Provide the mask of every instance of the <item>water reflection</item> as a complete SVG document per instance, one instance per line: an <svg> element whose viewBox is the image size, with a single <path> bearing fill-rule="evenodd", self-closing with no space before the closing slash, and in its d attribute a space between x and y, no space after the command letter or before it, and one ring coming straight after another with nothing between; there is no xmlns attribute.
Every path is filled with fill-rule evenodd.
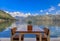
<svg viewBox="0 0 60 41"><path fill-rule="evenodd" d="M40 26L40 25L49 26L59 26L60 28L60 21L37 21L32 24L34 24Z"/></svg>
<svg viewBox="0 0 60 41"><path fill-rule="evenodd" d="M13 23L11 22L3 22L5 23L0 23L0 32L1 32L7 28Z"/></svg>
<svg viewBox="0 0 60 41"><path fill-rule="evenodd" d="M32 26L37 26L41 28L48 27L50 30L50 36L53 37L60 37L60 21L39 21L31 23L34 25ZM8 22L2 23L0 25L0 37L10 37L11 32L10 34L10 28L15 27L13 26L21 27L22 25L22 29L24 27L26 27L24 26L28 24L22 21L17 21L13 23L12 22ZM28 36L30 37L29 34ZM2 31L4 32L1 32Z"/></svg>

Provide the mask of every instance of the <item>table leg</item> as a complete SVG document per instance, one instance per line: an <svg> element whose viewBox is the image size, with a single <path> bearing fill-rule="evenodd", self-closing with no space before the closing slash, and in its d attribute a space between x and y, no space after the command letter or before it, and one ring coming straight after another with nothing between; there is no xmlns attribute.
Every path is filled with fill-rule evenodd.
<svg viewBox="0 0 60 41"><path fill-rule="evenodd" d="M36 35L36 41L39 41L39 35Z"/></svg>
<svg viewBox="0 0 60 41"><path fill-rule="evenodd" d="M21 41L21 34L19 34L19 41Z"/></svg>
<svg viewBox="0 0 60 41"><path fill-rule="evenodd" d="M13 41L13 37L11 37L11 41Z"/></svg>
<svg viewBox="0 0 60 41"><path fill-rule="evenodd" d="M42 36L40 32L39 37L39 41L42 41Z"/></svg>
<svg viewBox="0 0 60 41"><path fill-rule="evenodd" d="M24 41L24 34L21 35L21 40Z"/></svg>

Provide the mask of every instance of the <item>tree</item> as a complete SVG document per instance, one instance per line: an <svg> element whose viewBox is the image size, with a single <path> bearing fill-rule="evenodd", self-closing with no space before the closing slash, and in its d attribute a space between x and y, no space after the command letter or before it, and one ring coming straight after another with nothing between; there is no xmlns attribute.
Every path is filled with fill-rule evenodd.
<svg viewBox="0 0 60 41"><path fill-rule="evenodd" d="M29 19L28 24L32 24L32 20L31 22Z"/></svg>

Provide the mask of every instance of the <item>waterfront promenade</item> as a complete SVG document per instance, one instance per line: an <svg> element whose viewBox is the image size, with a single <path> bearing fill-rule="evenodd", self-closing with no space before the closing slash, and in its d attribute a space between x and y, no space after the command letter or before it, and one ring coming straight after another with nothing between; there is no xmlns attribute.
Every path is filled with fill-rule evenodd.
<svg viewBox="0 0 60 41"><path fill-rule="evenodd" d="M24 38L24 41L36 41L36 38ZM0 41L10 41L10 38L0 38ZM60 41L60 38L50 38L50 41Z"/></svg>

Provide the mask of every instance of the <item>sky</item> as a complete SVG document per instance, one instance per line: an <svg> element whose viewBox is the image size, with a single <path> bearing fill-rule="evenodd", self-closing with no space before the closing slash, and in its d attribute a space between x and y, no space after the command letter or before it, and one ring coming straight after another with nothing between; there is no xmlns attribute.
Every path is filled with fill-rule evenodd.
<svg viewBox="0 0 60 41"><path fill-rule="evenodd" d="M9 12L15 12L13 13L17 12L20 13L18 12L22 13L27 14L25 13L30 14L37 14L35 15L40 14L51 14L60 13L60 0L0 0L0 10L3 10Z"/></svg>

